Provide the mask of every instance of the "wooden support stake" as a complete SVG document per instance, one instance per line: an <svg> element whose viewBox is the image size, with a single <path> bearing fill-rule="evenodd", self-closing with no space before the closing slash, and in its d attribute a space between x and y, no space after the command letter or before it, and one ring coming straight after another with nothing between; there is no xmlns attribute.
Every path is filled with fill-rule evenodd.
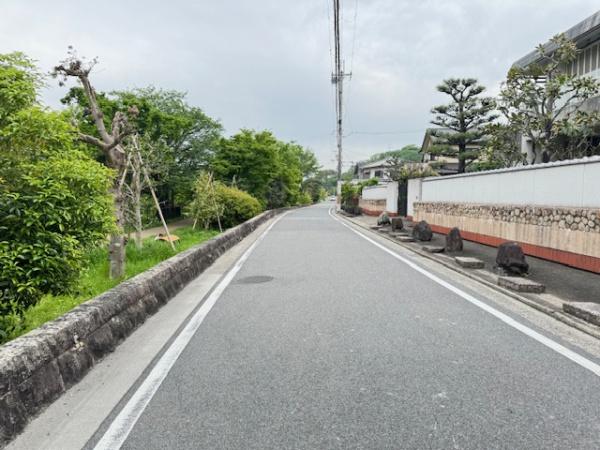
<svg viewBox="0 0 600 450"><path fill-rule="evenodd" d="M143 161L141 154L137 145L137 139L136 141L136 152L142 169L147 183L151 192L151 194L158 212L160 218L164 229L173 251L176 251L175 246L171 238L167 225L161 210L159 202L157 198L154 190L149 176L146 168Z"/></svg>

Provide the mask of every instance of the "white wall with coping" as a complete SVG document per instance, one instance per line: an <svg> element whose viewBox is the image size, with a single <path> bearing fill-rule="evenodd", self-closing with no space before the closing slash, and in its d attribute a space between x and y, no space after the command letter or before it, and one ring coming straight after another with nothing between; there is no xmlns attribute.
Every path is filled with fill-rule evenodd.
<svg viewBox="0 0 600 450"><path fill-rule="evenodd" d="M362 198L366 200L379 200L387 198L387 185L376 185L374 186L368 186L363 188L362 193Z"/></svg>
<svg viewBox="0 0 600 450"><path fill-rule="evenodd" d="M579 159L505 169L440 177L431 177L418 180L409 180L408 193L408 214L412 215L414 202L441 202L495 204L528 205L572 207L600 207L600 156Z"/></svg>
<svg viewBox="0 0 600 450"><path fill-rule="evenodd" d="M363 188L361 196L363 200L386 200L386 211L392 213L398 213L398 182L389 182L391 183L381 184L374 186L367 186Z"/></svg>
<svg viewBox="0 0 600 450"><path fill-rule="evenodd" d="M414 179L408 179L407 196L407 216L414 217L414 209L413 204L421 201L422 195L422 178L418 178Z"/></svg>

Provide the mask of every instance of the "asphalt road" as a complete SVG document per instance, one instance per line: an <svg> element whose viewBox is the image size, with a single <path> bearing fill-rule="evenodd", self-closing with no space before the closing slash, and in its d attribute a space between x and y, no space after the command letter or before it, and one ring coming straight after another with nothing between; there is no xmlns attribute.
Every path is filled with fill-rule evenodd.
<svg viewBox="0 0 600 450"><path fill-rule="evenodd" d="M125 434L124 449L333 449L337 448L394 449L596 449L600 448L600 376L506 323L357 235L328 215L329 204L292 211L275 224L255 248L214 305L139 416Z"/></svg>

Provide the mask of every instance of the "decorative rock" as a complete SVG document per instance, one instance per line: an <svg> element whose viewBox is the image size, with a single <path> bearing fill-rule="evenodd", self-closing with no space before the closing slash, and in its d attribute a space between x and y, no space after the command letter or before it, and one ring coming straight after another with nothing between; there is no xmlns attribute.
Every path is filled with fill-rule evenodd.
<svg viewBox="0 0 600 450"><path fill-rule="evenodd" d="M570 302L566 303L563 303L563 310L567 313L571 314L579 318L595 325L600 326L600 304L589 302Z"/></svg>
<svg viewBox="0 0 600 450"><path fill-rule="evenodd" d="M387 225L391 223L391 221L389 215L388 216L387 212L384 212L380 214L377 220L377 225Z"/></svg>
<svg viewBox="0 0 600 450"><path fill-rule="evenodd" d="M429 245L424 245L421 249L429 253L440 253L444 252L445 248L446 247L441 246Z"/></svg>
<svg viewBox="0 0 600 450"><path fill-rule="evenodd" d="M480 269L484 268L484 263L483 261L476 258L470 257L454 257L455 260L460 266L465 268Z"/></svg>
<svg viewBox="0 0 600 450"><path fill-rule="evenodd" d="M431 241L433 235L430 225L425 221L421 221L415 225L412 232L413 237L417 240L422 241Z"/></svg>
<svg viewBox="0 0 600 450"><path fill-rule="evenodd" d="M498 277L498 285L514 291L528 293L541 293L545 291L545 286L541 284L526 278L514 277Z"/></svg>
<svg viewBox="0 0 600 450"><path fill-rule="evenodd" d="M392 218L391 219L391 226L393 231L398 231L403 229L404 227L402 219L399 217L394 217Z"/></svg>
<svg viewBox="0 0 600 450"><path fill-rule="evenodd" d="M529 265L526 261L523 251L520 245L514 242L505 242L499 246L496 259L497 266L503 269L510 274L521 275L527 273L529 269Z"/></svg>
<svg viewBox="0 0 600 450"><path fill-rule="evenodd" d="M463 241L461 236L460 231L457 227L451 229L449 233L446 236L446 243L445 250L448 252L459 252L463 250Z"/></svg>

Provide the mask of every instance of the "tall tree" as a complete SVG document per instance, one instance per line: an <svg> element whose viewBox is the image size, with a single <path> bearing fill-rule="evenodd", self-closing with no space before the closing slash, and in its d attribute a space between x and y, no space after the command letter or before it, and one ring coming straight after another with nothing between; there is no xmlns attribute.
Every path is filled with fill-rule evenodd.
<svg viewBox="0 0 600 450"><path fill-rule="evenodd" d="M539 62L522 67L511 67L501 91L499 109L507 119L514 131L528 138L531 144L532 163L586 155L589 149L591 130L599 121L598 114L580 110L583 103L600 92L600 83L592 77L579 75L568 69L577 58L579 51L575 43L567 38L563 33L552 37L550 46L539 45L537 49Z"/></svg>
<svg viewBox="0 0 600 450"><path fill-rule="evenodd" d="M193 196L193 183L200 172L208 167L208 163L221 136L222 128L221 124L208 116L199 108L188 104L184 93L151 87L126 91L118 91L107 93L97 93L96 97L99 105L104 113L105 123L108 127L112 118L117 111L125 111L134 106L139 110L137 116L132 119L140 136L156 142L162 142L160 158L162 167L161 177L155 179L157 192L161 200L171 204L175 203L182 206L190 202ZM61 101L81 111L89 111L88 100L82 88L74 86ZM81 115L80 126L85 133L95 133L95 125L92 118L88 115Z"/></svg>
<svg viewBox="0 0 600 450"><path fill-rule="evenodd" d="M481 97L486 88L479 84L477 80L472 78L452 78L443 81L436 89L440 92L446 94L452 98L451 103L433 107L431 111L435 116L431 123L442 128L432 133L438 140L432 151L437 154L458 158L458 173L464 173L467 166L479 156L485 135L485 126L493 121L498 117L493 112L496 104L491 97Z"/></svg>
<svg viewBox="0 0 600 450"><path fill-rule="evenodd" d="M115 219L118 231L112 233L109 246L110 274L111 278L121 278L125 272L125 236L123 230L125 215L122 191L119 187L119 181L126 166L126 154L122 146L124 139L135 131L128 116L135 116L138 108L132 107L127 111L118 111L114 114L111 124L107 127L104 120L104 113L98 103L95 90L90 82L90 74L97 61L93 60L88 62L78 57L71 47L67 58L54 68L53 75L60 78L61 85L69 78L76 78L81 84L89 106L89 111L95 126L96 135L80 132L78 137L81 141L96 147L102 152L107 166L115 171L116 175L111 191L114 200Z"/></svg>

